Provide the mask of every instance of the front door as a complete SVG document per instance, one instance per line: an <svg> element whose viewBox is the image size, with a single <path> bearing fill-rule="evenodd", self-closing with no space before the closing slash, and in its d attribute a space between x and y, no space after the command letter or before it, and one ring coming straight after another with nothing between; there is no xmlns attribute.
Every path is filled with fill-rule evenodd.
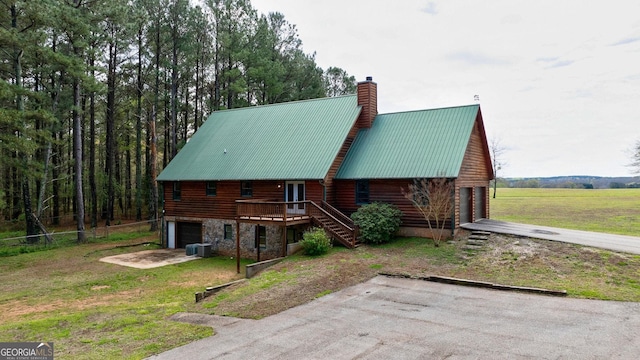
<svg viewBox="0 0 640 360"><path fill-rule="evenodd" d="M471 196L472 192L472 188L468 188L460 188L460 224L468 223L472 223L471 213L472 215L472 206L471 208L472 200Z"/></svg>
<svg viewBox="0 0 640 360"><path fill-rule="evenodd" d="M182 222L176 222L176 248L185 248L187 244L202 243L202 223Z"/></svg>
<svg viewBox="0 0 640 360"><path fill-rule="evenodd" d="M305 201L305 183L302 181L287 181L286 184L286 192L285 196L287 203L287 213L292 214L304 214L305 210L305 204L301 201Z"/></svg>
<svg viewBox="0 0 640 360"><path fill-rule="evenodd" d="M171 222L167 222L167 247L171 249L175 249L176 248L175 235L175 224L177 223L169 221Z"/></svg>
<svg viewBox="0 0 640 360"><path fill-rule="evenodd" d="M474 204L475 208L474 215L474 221L481 219L486 217L485 213L486 211L485 203L486 195L486 187L475 187L474 194L475 192L474 199Z"/></svg>

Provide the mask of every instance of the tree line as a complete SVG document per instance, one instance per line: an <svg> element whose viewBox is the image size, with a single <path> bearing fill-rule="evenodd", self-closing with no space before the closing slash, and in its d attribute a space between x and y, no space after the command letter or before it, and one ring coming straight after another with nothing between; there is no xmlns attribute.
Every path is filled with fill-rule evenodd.
<svg viewBox="0 0 640 360"><path fill-rule="evenodd" d="M288 22L281 13L258 14L248 0L36 0L0 0L0 215L5 221L24 222L27 235L43 233L45 223L58 224L63 216L73 215L77 225L79 242L84 240L85 220L93 227L103 220L108 225L118 217L156 220L160 195L155 180L156 175L176 154L212 111L354 93L356 80L339 67L321 68L315 63L315 53L305 53L295 25Z"/></svg>
<svg viewBox="0 0 640 360"><path fill-rule="evenodd" d="M609 177L587 176L559 176L555 177L535 178L499 178L497 186L500 188L557 188L580 189L607 189L640 188L640 184L637 178L633 177Z"/></svg>

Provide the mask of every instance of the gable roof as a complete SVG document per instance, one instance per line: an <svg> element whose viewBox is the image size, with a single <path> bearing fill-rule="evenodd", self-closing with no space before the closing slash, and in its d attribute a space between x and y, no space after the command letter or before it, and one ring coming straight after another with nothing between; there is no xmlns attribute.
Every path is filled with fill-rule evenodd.
<svg viewBox="0 0 640 360"><path fill-rule="evenodd" d="M479 104L465 106L377 115L371 128L360 130L336 175L336 179L432 178L437 177L457 178L459 173L467 146L479 111Z"/></svg>
<svg viewBox="0 0 640 360"><path fill-rule="evenodd" d="M158 181L219 180L295 180L320 179L324 178L358 116L361 108L355 95L301 101L220 111L214 112L157 178Z"/></svg>

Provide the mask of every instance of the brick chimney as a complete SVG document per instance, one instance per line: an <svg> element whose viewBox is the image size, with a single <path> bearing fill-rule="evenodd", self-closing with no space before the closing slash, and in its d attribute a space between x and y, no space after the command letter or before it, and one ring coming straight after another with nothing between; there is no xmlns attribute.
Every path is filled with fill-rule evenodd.
<svg viewBox="0 0 640 360"><path fill-rule="evenodd" d="M367 76L365 81L357 83L357 95L358 105L363 107L357 122L359 128L370 128L377 113L377 83L373 82L371 76Z"/></svg>

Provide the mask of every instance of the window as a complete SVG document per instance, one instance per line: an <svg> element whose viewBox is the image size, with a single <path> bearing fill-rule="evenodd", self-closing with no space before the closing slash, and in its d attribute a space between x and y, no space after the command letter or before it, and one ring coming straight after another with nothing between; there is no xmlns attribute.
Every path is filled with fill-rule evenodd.
<svg viewBox="0 0 640 360"><path fill-rule="evenodd" d="M293 227L291 228L287 228L287 243L290 244L298 242L302 240L303 238L303 229L298 227Z"/></svg>
<svg viewBox="0 0 640 360"><path fill-rule="evenodd" d="M233 232L232 225L230 224L224 224L224 239L227 240L233 240Z"/></svg>
<svg viewBox="0 0 640 360"><path fill-rule="evenodd" d="M206 195L209 196L216 196L217 194L217 182L213 181L210 181L206 182Z"/></svg>
<svg viewBox="0 0 640 360"><path fill-rule="evenodd" d="M266 248L266 227L258 225L255 228L255 246L257 249L258 245L262 249Z"/></svg>
<svg viewBox="0 0 640 360"><path fill-rule="evenodd" d="M242 181L241 184L241 196L246 197L252 197L252 182L250 181Z"/></svg>
<svg viewBox="0 0 640 360"><path fill-rule="evenodd" d="M355 196L356 200L356 204L367 204L370 202L369 199L369 181L367 180L357 180L356 183L356 192Z"/></svg>
<svg viewBox="0 0 640 360"><path fill-rule="evenodd" d="M181 198L181 183L179 182L173 182L173 200L180 200Z"/></svg>

